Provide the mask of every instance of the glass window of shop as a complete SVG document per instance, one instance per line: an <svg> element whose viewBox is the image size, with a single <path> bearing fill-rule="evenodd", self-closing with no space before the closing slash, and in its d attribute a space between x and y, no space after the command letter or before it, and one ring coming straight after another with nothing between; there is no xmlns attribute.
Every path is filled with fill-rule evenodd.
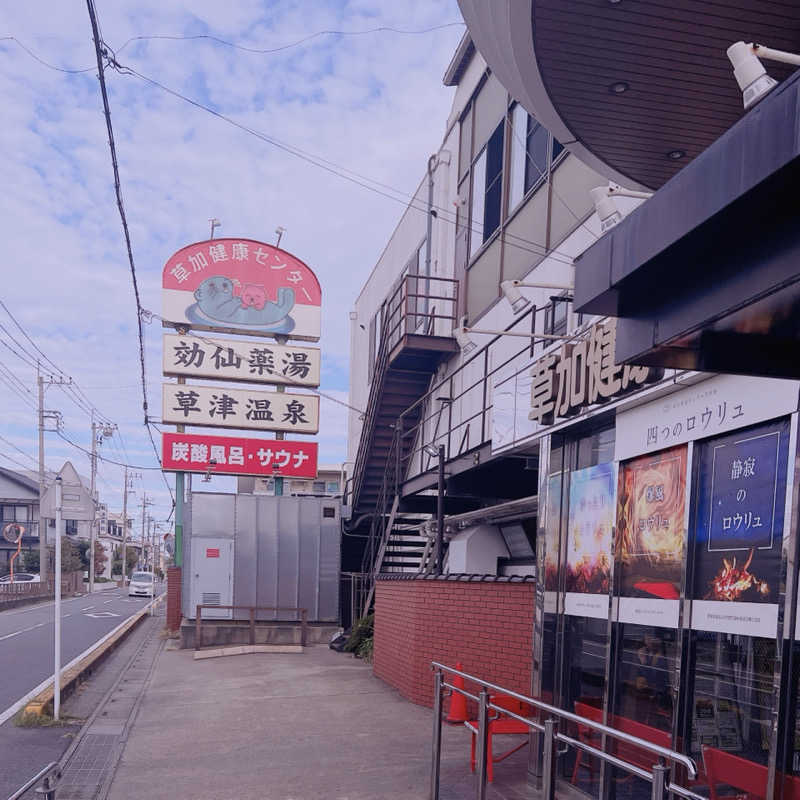
<svg viewBox="0 0 800 800"><path fill-rule="evenodd" d="M611 538L614 508L614 428L610 427L573 439L552 438L545 519L544 541L541 545L544 567L543 664L555 664L555 669L542 671L542 698L552 696L562 708L602 720L607 680L609 644L608 616ZM572 749L559 762L560 776L581 789L595 795L599 792L599 762L585 754L579 756ZM591 739L591 731L576 728L570 731L573 736Z"/></svg>

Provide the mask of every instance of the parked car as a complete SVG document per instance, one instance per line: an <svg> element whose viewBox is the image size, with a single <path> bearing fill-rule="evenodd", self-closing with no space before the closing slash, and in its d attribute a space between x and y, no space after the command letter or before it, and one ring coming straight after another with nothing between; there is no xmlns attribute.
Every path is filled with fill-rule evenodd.
<svg viewBox="0 0 800 800"><path fill-rule="evenodd" d="M10 574L0 577L0 585L14 583L41 583L40 575L26 572L15 572L13 576L13 581Z"/></svg>
<svg viewBox="0 0 800 800"><path fill-rule="evenodd" d="M154 596L155 580L155 575L151 572L134 572L130 578L128 596L143 596L150 597Z"/></svg>

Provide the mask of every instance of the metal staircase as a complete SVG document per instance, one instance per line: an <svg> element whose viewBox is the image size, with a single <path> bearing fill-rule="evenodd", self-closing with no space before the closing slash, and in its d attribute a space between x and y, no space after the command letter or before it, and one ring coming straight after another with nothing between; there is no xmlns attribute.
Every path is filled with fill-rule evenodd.
<svg viewBox="0 0 800 800"><path fill-rule="evenodd" d="M398 492L414 445L414 438L403 434L399 421L409 430L417 428L424 407L418 402L428 391L439 364L459 350L450 333L456 322L457 282L451 279L428 278L406 275L383 304L385 311L376 361L353 474L350 552L343 552L343 560L359 555L361 571L371 576L364 609L369 609L373 596L375 575L381 571L418 571L426 544L418 529L430 516L417 512L404 512ZM448 313L437 313L444 303L448 305Z"/></svg>

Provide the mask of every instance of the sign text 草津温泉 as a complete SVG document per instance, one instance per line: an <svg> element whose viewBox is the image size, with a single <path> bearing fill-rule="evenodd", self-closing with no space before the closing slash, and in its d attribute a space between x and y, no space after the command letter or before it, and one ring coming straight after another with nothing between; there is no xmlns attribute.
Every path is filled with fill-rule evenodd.
<svg viewBox="0 0 800 800"><path fill-rule="evenodd" d="M319 396L309 394L296 394L184 384L163 384L162 418L164 423L221 428L235 428L252 430L317 434L319 423Z"/></svg>
<svg viewBox="0 0 800 800"><path fill-rule="evenodd" d="M583 337L562 345L559 351L549 353L536 360L531 367L531 403L529 419L541 424L552 424L556 417L568 417L578 413L584 407L605 402L660 378L664 371L647 367L625 366L615 364L616 320L612 319L592 325Z"/></svg>
<svg viewBox="0 0 800 800"><path fill-rule="evenodd" d="M210 339L206 337L165 334L163 338L163 374L170 376L224 380L230 381L315 387L319 385L321 356L318 348L304 347L287 344L275 344L261 340Z"/></svg>

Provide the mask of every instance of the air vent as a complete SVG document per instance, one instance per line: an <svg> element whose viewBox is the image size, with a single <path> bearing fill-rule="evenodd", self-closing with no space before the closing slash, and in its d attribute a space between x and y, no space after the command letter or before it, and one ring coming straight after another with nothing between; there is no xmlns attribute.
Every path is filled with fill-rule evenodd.
<svg viewBox="0 0 800 800"><path fill-rule="evenodd" d="M220 605L221 600L221 596L219 592L202 592L202 605Z"/></svg>
<svg viewBox="0 0 800 800"><path fill-rule="evenodd" d="M323 518L335 518L335 507L323 507Z"/></svg>

